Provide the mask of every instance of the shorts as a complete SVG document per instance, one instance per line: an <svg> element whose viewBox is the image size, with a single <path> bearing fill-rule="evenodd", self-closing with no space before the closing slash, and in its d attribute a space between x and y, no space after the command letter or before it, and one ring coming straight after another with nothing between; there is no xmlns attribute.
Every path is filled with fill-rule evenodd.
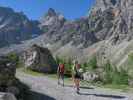
<svg viewBox="0 0 133 100"><path fill-rule="evenodd" d="M64 73L59 73L58 78L64 79Z"/></svg>
<svg viewBox="0 0 133 100"><path fill-rule="evenodd" d="M74 78L79 79L81 78L79 74L75 74L74 77Z"/></svg>

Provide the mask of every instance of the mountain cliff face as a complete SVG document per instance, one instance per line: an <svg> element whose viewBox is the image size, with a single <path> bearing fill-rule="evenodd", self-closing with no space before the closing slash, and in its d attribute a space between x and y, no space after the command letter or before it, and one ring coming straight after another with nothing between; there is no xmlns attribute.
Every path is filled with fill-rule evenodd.
<svg viewBox="0 0 133 100"><path fill-rule="evenodd" d="M133 1L131 0L96 0L96 4L95 5L92 9L91 13L89 17L90 28L93 29L94 32L97 38L102 39L110 39L112 43L121 43L123 41L130 41L133 37Z"/></svg>
<svg viewBox="0 0 133 100"><path fill-rule="evenodd" d="M106 40L110 40L110 43L114 44L118 44L122 42L123 41L130 41L133 37L133 1L131 0L96 0L94 7L92 8L89 16L87 17L80 18L73 21L67 21L62 14L57 14L53 9L49 9L48 13L46 15L41 21L41 25L40 25L43 30L45 30L45 34L47 38L46 37L45 42L52 43L50 44L56 43L60 41L64 47L65 43L66 44L71 42L73 45L77 46L79 45L83 47L87 47L99 41Z"/></svg>
<svg viewBox="0 0 133 100"><path fill-rule="evenodd" d="M101 40L101 42L97 42L99 48L97 51L95 47L94 50L96 50L96 53L95 53L98 57L100 63L106 63L107 60L111 61L114 64L120 67L121 66L128 66L128 62L129 56L133 50L132 44L133 36L133 0L96 0L96 2L90 13L88 22L89 24L90 30L91 28L97 38ZM128 67L124 67L127 69L128 69Z"/></svg>
<svg viewBox="0 0 133 100"><path fill-rule="evenodd" d="M76 46L81 45L83 46L81 47L87 47L87 46L92 44L93 43L97 42L97 38L95 36L92 32L89 32L88 22L88 18L86 17L78 19L74 21L69 21L65 19L63 15L56 13L51 7L48 12L45 16L41 21L41 25L40 25L43 30L45 30L45 36L46 38L44 39L46 43L54 44L58 42L60 42L62 46L66 45L68 43L72 42L72 44Z"/></svg>
<svg viewBox="0 0 133 100"><path fill-rule="evenodd" d="M35 39L28 41L22 43L21 48L25 48L29 47L29 45L37 44L41 46L47 47L52 51L54 55L71 58L76 59L74 58L78 58L82 61L88 61L88 58L90 58L95 55L98 55L98 59L100 59L109 60L118 65L122 65L127 59L129 54L132 50L133 49L132 45L133 35L133 1L131 0L96 0L94 5L89 14L89 16L83 17L72 21L68 20L61 14L56 12L54 9L50 8L46 14L46 15L41 18L39 26L42 31L43 29L43 34ZM16 47L20 48L20 44L19 46L14 46L14 48ZM39 22L34 22L34 24L38 23ZM2 49L3 52L6 49ZM27 32L26 35L28 35Z"/></svg>
<svg viewBox="0 0 133 100"><path fill-rule="evenodd" d="M40 33L40 29L37 26L38 23L34 21L30 21L22 12L18 13L19 12L14 12L11 8L1 7L0 8L0 47L3 46L8 45L14 43L18 43L23 40L25 40L31 38L33 34L38 34Z"/></svg>
<svg viewBox="0 0 133 100"><path fill-rule="evenodd" d="M114 63L118 65L122 65L127 59L129 54L132 50L132 46L131 45L133 37L133 1L131 0L96 0L94 5L90 12L89 16L88 16L71 21L66 20L62 21L58 20L60 14L58 14L52 9L50 9L44 18L44 21L41 21L41 25L40 25L42 29L47 29L47 30L44 35L44 42L47 44L52 45L52 49L56 55L60 55L64 57L68 56L70 57L72 56L84 60L90 58L91 56L98 55L98 59L105 60L110 60ZM63 16L61 18L65 19ZM53 22L55 24L50 24ZM56 19L57 20L52 20L52 19ZM105 61L101 61L99 62L103 62Z"/></svg>

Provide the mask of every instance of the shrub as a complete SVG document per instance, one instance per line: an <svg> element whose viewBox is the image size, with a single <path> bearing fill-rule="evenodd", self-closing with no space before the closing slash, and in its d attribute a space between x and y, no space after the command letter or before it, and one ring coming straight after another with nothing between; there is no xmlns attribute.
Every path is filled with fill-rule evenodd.
<svg viewBox="0 0 133 100"><path fill-rule="evenodd" d="M85 71L89 70L88 65L89 64L85 62L85 64L84 62L81 66L83 70L83 72L87 72Z"/></svg>
<svg viewBox="0 0 133 100"><path fill-rule="evenodd" d="M65 63L65 67L66 65L65 69L65 73L67 76L71 76L72 70L72 68L73 64L71 59L68 59Z"/></svg>
<svg viewBox="0 0 133 100"><path fill-rule="evenodd" d="M120 84L127 85L128 83L128 75L126 71L122 69L121 68L119 72L116 67L117 66L113 66L108 62L104 67L105 74L106 72L104 79L105 77L104 83L107 84Z"/></svg>
<svg viewBox="0 0 133 100"><path fill-rule="evenodd" d="M23 67L24 66L22 62L19 58L19 56L15 53L9 53L7 56L9 60L10 60L16 63L16 68Z"/></svg>
<svg viewBox="0 0 133 100"><path fill-rule="evenodd" d="M127 67L130 69L132 69L133 63L133 53L130 53L128 56L128 60Z"/></svg>
<svg viewBox="0 0 133 100"><path fill-rule="evenodd" d="M10 53L6 56L12 61L18 62L19 60L19 58L16 53Z"/></svg>
<svg viewBox="0 0 133 100"><path fill-rule="evenodd" d="M85 71L92 70L94 70L99 67L97 65L97 60L95 55L94 58L93 56L91 60L88 60L90 61L86 63L86 61L82 66L83 70Z"/></svg>
<svg viewBox="0 0 133 100"><path fill-rule="evenodd" d="M91 68L92 69L96 69L97 67L97 60L95 55L89 62L89 64Z"/></svg>

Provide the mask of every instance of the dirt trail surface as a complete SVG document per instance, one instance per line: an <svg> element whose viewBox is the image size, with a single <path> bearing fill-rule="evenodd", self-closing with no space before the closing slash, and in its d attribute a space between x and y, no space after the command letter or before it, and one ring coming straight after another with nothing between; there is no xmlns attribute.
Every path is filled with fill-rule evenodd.
<svg viewBox="0 0 133 100"><path fill-rule="evenodd" d="M59 86L57 85L57 81L46 76L34 76L27 74L26 74L22 72L17 72L17 75L16 75L21 81L29 86L32 92L30 94L29 92L30 100L31 100L32 97L32 100L133 100L133 94L117 92L113 91L110 91L106 89L94 88L88 88L82 87L80 91L80 94L76 94L74 88L69 84L65 85L65 87Z"/></svg>

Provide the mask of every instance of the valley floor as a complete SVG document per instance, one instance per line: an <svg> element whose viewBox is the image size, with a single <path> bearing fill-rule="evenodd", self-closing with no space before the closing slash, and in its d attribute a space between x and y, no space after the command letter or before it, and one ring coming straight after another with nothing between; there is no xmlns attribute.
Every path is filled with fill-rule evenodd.
<svg viewBox="0 0 133 100"><path fill-rule="evenodd" d="M26 73L19 71L18 70L16 75L20 80L21 81L26 84L30 87L31 91L32 92L28 93L29 97L27 100L133 100L133 94L126 93L113 91L108 90L99 88L91 87L81 87L80 94L76 94L74 89L72 85L73 84L65 84L65 87L59 86L57 85L57 81L46 76L34 76Z"/></svg>

